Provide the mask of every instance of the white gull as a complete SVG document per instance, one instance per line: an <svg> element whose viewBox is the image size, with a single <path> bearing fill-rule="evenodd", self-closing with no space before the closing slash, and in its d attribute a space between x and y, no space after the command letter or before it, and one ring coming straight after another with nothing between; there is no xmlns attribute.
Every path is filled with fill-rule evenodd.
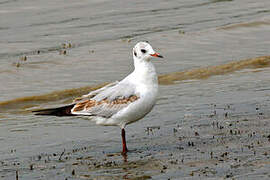
<svg viewBox="0 0 270 180"><path fill-rule="evenodd" d="M88 94L74 100L72 104L63 107L33 111L38 115L44 115L65 116L69 115L88 116L99 125L112 126L118 126L121 128L122 142L123 149L121 154L126 154L128 150L126 145L125 130L126 125L137 121L141 119L152 110L156 102L158 91L158 80L155 68L150 59L153 57L157 57L164 58L158 53L156 53L148 42L138 42L133 49L134 71L122 80L122 81L109 84Z"/></svg>

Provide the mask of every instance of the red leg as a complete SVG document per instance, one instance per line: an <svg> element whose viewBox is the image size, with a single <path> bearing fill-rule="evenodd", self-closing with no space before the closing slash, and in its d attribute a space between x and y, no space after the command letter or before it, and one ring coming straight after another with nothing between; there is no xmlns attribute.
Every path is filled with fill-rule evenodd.
<svg viewBox="0 0 270 180"><path fill-rule="evenodd" d="M122 154L126 154L128 151L126 144L125 131L123 127L121 134L122 136L122 145L123 149Z"/></svg>

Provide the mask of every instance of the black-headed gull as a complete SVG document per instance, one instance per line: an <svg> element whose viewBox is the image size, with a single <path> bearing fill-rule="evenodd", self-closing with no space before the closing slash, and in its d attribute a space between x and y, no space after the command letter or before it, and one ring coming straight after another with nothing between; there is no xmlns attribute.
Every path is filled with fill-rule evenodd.
<svg viewBox="0 0 270 180"><path fill-rule="evenodd" d="M149 43L145 42L138 42L133 49L134 71L122 80L122 81L109 84L88 94L74 100L72 104L63 107L33 111L38 115L71 116L69 115L88 116L99 125L110 126L120 126L121 130L123 151L122 149L122 154L126 154L128 150L127 148L125 136L125 125L138 121L151 111L155 104L158 93L158 80L155 68L151 61L150 62L151 57L156 57L163 58L160 54L155 52Z"/></svg>

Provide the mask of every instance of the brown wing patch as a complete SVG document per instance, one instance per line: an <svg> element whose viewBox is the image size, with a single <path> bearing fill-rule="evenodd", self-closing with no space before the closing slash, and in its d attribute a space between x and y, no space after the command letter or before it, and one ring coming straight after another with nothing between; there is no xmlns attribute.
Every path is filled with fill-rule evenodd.
<svg viewBox="0 0 270 180"><path fill-rule="evenodd" d="M98 105L105 104L103 103L109 104L109 99L108 101L106 97L105 99L104 99L101 101L97 102L97 106Z"/></svg>
<svg viewBox="0 0 270 180"><path fill-rule="evenodd" d="M133 95L129 97L129 100L132 102L137 101L135 100L139 99L139 97L135 95Z"/></svg>
<svg viewBox="0 0 270 180"><path fill-rule="evenodd" d="M89 101L89 100L85 100L87 101L80 102L75 105L73 111L79 111L83 110L85 106ZM91 101L92 100L90 100L90 101Z"/></svg>
<svg viewBox="0 0 270 180"><path fill-rule="evenodd" d="M73 111L76 112L81 111L85 109L89 109L96 106L100 105L107 104L111 107L115 106L113 105L128 104L135 101L139 99L139 97L135 95L132 95L127 98L121 98L115 99L111 101L110 101L106 98L100 101L90 100L86 100L78 103L74 106Z"/></svg>
<svg viewBox="0 0 270 180"><path fill-rule="evenodd" d="M127 98L122 98L116 99L110 102L109 105L109 106L113 107L111 106L123 104L128 104L137 100L138 98L139 100L139 97L135 95L133 95Z"/></svg>

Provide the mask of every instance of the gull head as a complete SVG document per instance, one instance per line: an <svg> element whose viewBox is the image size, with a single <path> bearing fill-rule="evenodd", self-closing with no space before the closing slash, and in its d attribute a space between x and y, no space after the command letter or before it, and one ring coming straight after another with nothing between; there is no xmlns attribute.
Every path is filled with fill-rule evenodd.
<svg viewBox="0 0 270 180"><path fill-rule="evenodd" d="M140 42L138 43L137 43L133 49L133 58L136 60L144 61L148 61L152 58L150 57L156 57L163 58L163 56L153 50L152 46L147 42Z"/></svg>

